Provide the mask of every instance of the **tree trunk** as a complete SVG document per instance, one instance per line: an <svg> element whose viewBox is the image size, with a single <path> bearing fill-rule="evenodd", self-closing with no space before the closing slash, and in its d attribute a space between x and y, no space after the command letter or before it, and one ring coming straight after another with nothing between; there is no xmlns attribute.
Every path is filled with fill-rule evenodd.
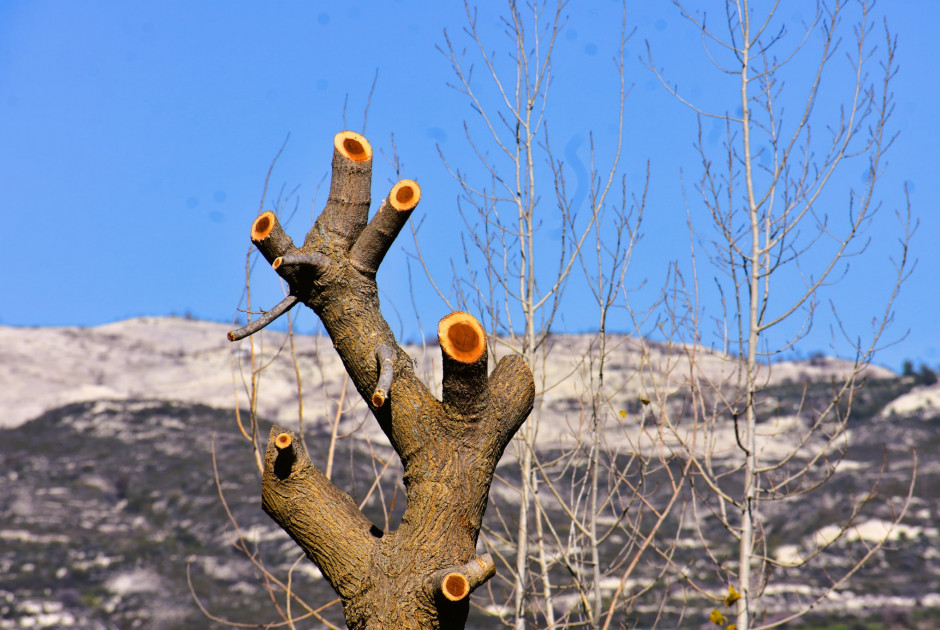
<svg viewBox="0 0 940 630"><path fill-rule="evenodd" d="M252 226L251 239L291 289L287 298L263 317L228 335L232 341L256 332L301 301L319 315L349 375L403 463L407 503L399 529L385 533L369 521L346 492L336 487L310 460L294 433L273 426L265 455L262 489L262 508L296 541L340 596L349 628L464 628L470 592L496 572L490 555L476 556L476 544L494 471L503 451L532 409L535 388L530 370L519 356L504 357L488 376L486 336L480 324L470 314L455 312L440 320L439 339L443 355L443 401L438 401L415 375L411 358L399 347L380 310L375 275L383 258L421 196L417 183L405 179L396 185L369 222L372 150L364 137L346 130L335 137L332 178L328 203L299 249L284 232L273 212L261 213Z"/></svg>

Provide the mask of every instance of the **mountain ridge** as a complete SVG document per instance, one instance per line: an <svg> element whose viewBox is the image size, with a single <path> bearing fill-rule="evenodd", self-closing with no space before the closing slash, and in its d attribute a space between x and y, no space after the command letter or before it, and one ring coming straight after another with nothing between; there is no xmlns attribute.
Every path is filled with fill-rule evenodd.
<svg viewBox="0 0 940 630"><path fill-rule="evenodd" d="M97 399L148 398L173 400L230 409L246 403L235 360L250 353L251 339L230 343L225 336L231 325L174 317L138 317L93 327L13 327L0 325L0 347L4 352L0 365L0 380L7 385L0 393L1 427L12 428L60 405ZM553 364L534 366L544 370L545 401L570 397L575 381L570 366L588 351L589 334L551 336ZM337 389L346 376L327 336L295 335L295 349L302 367L302 387L312 375L322 389ZM296 376L289 361L273 361L268 369L270 385L259 398L259 413L275 421L289 422L298 416ZM841 375L851 369L851 362L828 358L817 358L804 361L787 361L771 365L767 381L769 385L788 380L819 380ZM433 391L438 384L430 380L440 373L438 348L405 343L404 347L429 377L427 384ZM286 332L264 331L265 346L257 345L258 353L285 346ZM875 380L893 378L897 375L885 368L870 365L864 375ZM713 351L699 348L702 361L728 365L729 359ZM609 336L636 353L636 339L622 335ZM318 402L317 393L310 387L304 393L304 406ZM940 401L940 386L929 396ZM722 368L710 368L720 373Z"/></svg>
<svg viewBox="0 0 940 630"><path fill-rule="evenodd" d="M168 318L139 318L93 328L28 329L0 327L0 381L8 386L0 390L0 515L0 627L131 628L228 627L206 619L193 596L212 613L243 623L261 623L276 618L262 580L237 545L246 539L276 575L287 575L298 556L295 545L259 508L258 478L252 448L237 429L235 410L248 419L245 370L251 354L250 342L228 343L225 324ZM819 604L814 620L866 620L897 628L933 628L940 619L940 555L932 551L940 541L940 463L928 455L940 449L940 386L922 386L881 368L869 368L867 385L859 392L848 427L852 444L840 469L821 496L766 513L775 540L768 551L782 563L798 560L812 541L832 534L833 519L845 501L881 478L879 493L889 499L903 496L911 472L911 449L924 453L911 510L891 536L892 544L860 573L850 588ZM557 335L550 339L549 362L535 366L542 378L540 450L549 455L567 448L581 410L583 356L591 338L587 335ZM298 335L293 348L301 374L305 440L314 462L326 462L332 421L346 378L328 338ZM339 442L333 479L359 502L372 522L385 523L384 511L371 494L374 457L392 456L364 405L349 387L339 429L350 438ZM612 335L607 376L618 387L611 401L625 410L625 427L603 434L615 446L655 404L637 402L652 383L638 375L642 361L667 363L681 374L684 349L651 344L641 362L635 338ZM263 443L271 422L298 425L297 376L284 333L266 331L255 343L256 359L266 364L258 394L258 429ZM826 380L851 366L820 357L774 365L766 380L777 423L798 417L798 405L830 395ZM848 552L837 542L817 569L785 568L765 601L771 611L783 611L808 593L809 585L842 566ZM293 569L297 587L312 601L329 602L333 595L313 564L303 561ZM440 375L438 347L405 346L432 391ZM868 542L891 521L890 504L866 513L849 537ZM729 358L701 349L701 367L716 376L728 372ZM491 500L510 507L517 500L510 487L494 483ZM487 628L493 621L477 610L468 628ZM504 455L503 477L512 475L513 448ZM694 541L684 541L691 566L704 566L693 561ZM657 383L680 391L682 378ZM692 601L690 611L706 610L710 603ZM220 500L220 491L236 521L230 521ZM398 481L391 480L385 491L394 492ZM342 623L335 609L327 618ZM733 435L718 439L733 446ZM655 579L640 572L636 580Z"/></svg>

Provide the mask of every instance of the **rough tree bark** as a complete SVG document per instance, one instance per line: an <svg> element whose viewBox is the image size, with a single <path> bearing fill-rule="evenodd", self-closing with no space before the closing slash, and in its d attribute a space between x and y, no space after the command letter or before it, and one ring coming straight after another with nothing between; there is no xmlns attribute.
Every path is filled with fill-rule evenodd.
<svg viewBox="0 0 940 630"><path fill-rule="evenodd" d="M262 484L262 508L295 540L341 597L349 628L464 628L470 592L494 574L496 568L490 555L476 556L476 544L494 471L503 451L532 409L535 387L530 369L519 356L507 356L488 374L486 336L480 324L471 315L457 311L443 318L438 328L443 357L443 400L439 402L415 375L411 358L399 347L380 310L375 272L420 197L420 187L410 179L396 184L369 222L372 151L365 137L345 130L335 136L329 201L300 248L295 246L271 211L259 215L251 227L251 240L291 289L283 302L243 328L228 334L233 341L254 333L302 301L320 316L349 375L403 463L407 503L399 529L384 533L365 517L348 494L336 486L313 464L293 432L273 426L266 451Z"/></svg>

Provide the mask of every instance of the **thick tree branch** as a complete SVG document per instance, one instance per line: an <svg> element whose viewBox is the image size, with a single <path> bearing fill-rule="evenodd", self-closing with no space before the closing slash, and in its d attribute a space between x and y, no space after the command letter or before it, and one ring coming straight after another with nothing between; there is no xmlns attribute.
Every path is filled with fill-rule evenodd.
<svg viewBox="0 0 940 630"><path fill-rule="evenodd" d="M284 276L285 270L280 269L282 266L286 267L306 265L313 269L317 276L325 275L331 264L330 258L318 253L308 254L295 253L297 254L286 254L275 259L272 264L272 268Z"/></svg>
<svg viewBox="0 0 940 630"><path fill-rule="evenodd" d="M374 275L391 245L420 200L421 192L417 182L407 179L399 182L394 186L376 214L357 240L350 253L351 262L361 273Z"/></svg>
<svg viewBox="0 0 940 630"><path fill-rule="evenodd" d="M359 510L355 501L345 492L337 487L312 463L293 433L275 425L271 430L265 456L262 483L262 507L278 524L288 532L306 554L321 570L324 576L342 598L351 596L354 589L368 572L369 558L373 552L381 534Z"/></svg>
<svg viewBox="0 0 940 630"><path fill-rule="evenodd" d="M346 252L366 225L371 199L372 149L369 143L363 136L351 131L343 131L335 136L331 184L327 205L307 237L305 245L311 241L315 234L320 238L330 241L332 246Z"/></svg>
<svg viewBox="0 0 940 630"><path fill-rule="evenodd" d="M266 211L258 216L253 223L251 229L251 241L271 265L277 257L282 256L295 249L292 239L285 233L273 211Z"/></svg>
<svg viewBox="0 0 940 630"><path fill-rule="evenodd" d="M534 380L530 368L520 355L510 355L501 359L490 376L488 386L490 406L489 412L494 422L493 430L498 432L501 441L507 444L526 420L533 407L535 394Z"/></svg>
<svg viewBox="0 0 940 630"><path fill-rule="evenodd" d="M442 319L439 323L438 337L442 352L443 366L443 401L445 408L475 418L487 406L487 349L485 332L477 320L468 314L461 312L454 312Z"/></svg>

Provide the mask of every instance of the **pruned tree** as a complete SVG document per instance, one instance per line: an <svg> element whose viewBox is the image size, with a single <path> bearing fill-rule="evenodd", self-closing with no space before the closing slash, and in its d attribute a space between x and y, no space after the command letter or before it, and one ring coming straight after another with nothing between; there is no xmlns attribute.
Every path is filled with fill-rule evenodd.
<svg viewBox="0 0 940 630"><path fill-rule="evenodd" d="M507 445L532 410L535 384L528 366L518 354L504 357L489 374L486 335L478 320L465 312L454 312L439 321L439 341L443 355L442 400L438 400L415 375L413 361L399 345L380 310L375 272L421 196L418 184L410 179L397 182L370 221L372 150L366 138L347 130L335 136L330 190L327 204L300 247L286 234L273 211L260 214L251 226L251 240L288 286L288 297L261 317L228 335L234 341L257 332L301 302L318 314L350 378L402 462L408 502L397 530L384 532L365 517L351 497L335 485L311 460L295 432L273 426L263 459L262 506L316 564L341 599L349 628L463 628L469 611L468 594L492 576L496 568L490 554L477 555L476 546L494 470Z"/></svg>

